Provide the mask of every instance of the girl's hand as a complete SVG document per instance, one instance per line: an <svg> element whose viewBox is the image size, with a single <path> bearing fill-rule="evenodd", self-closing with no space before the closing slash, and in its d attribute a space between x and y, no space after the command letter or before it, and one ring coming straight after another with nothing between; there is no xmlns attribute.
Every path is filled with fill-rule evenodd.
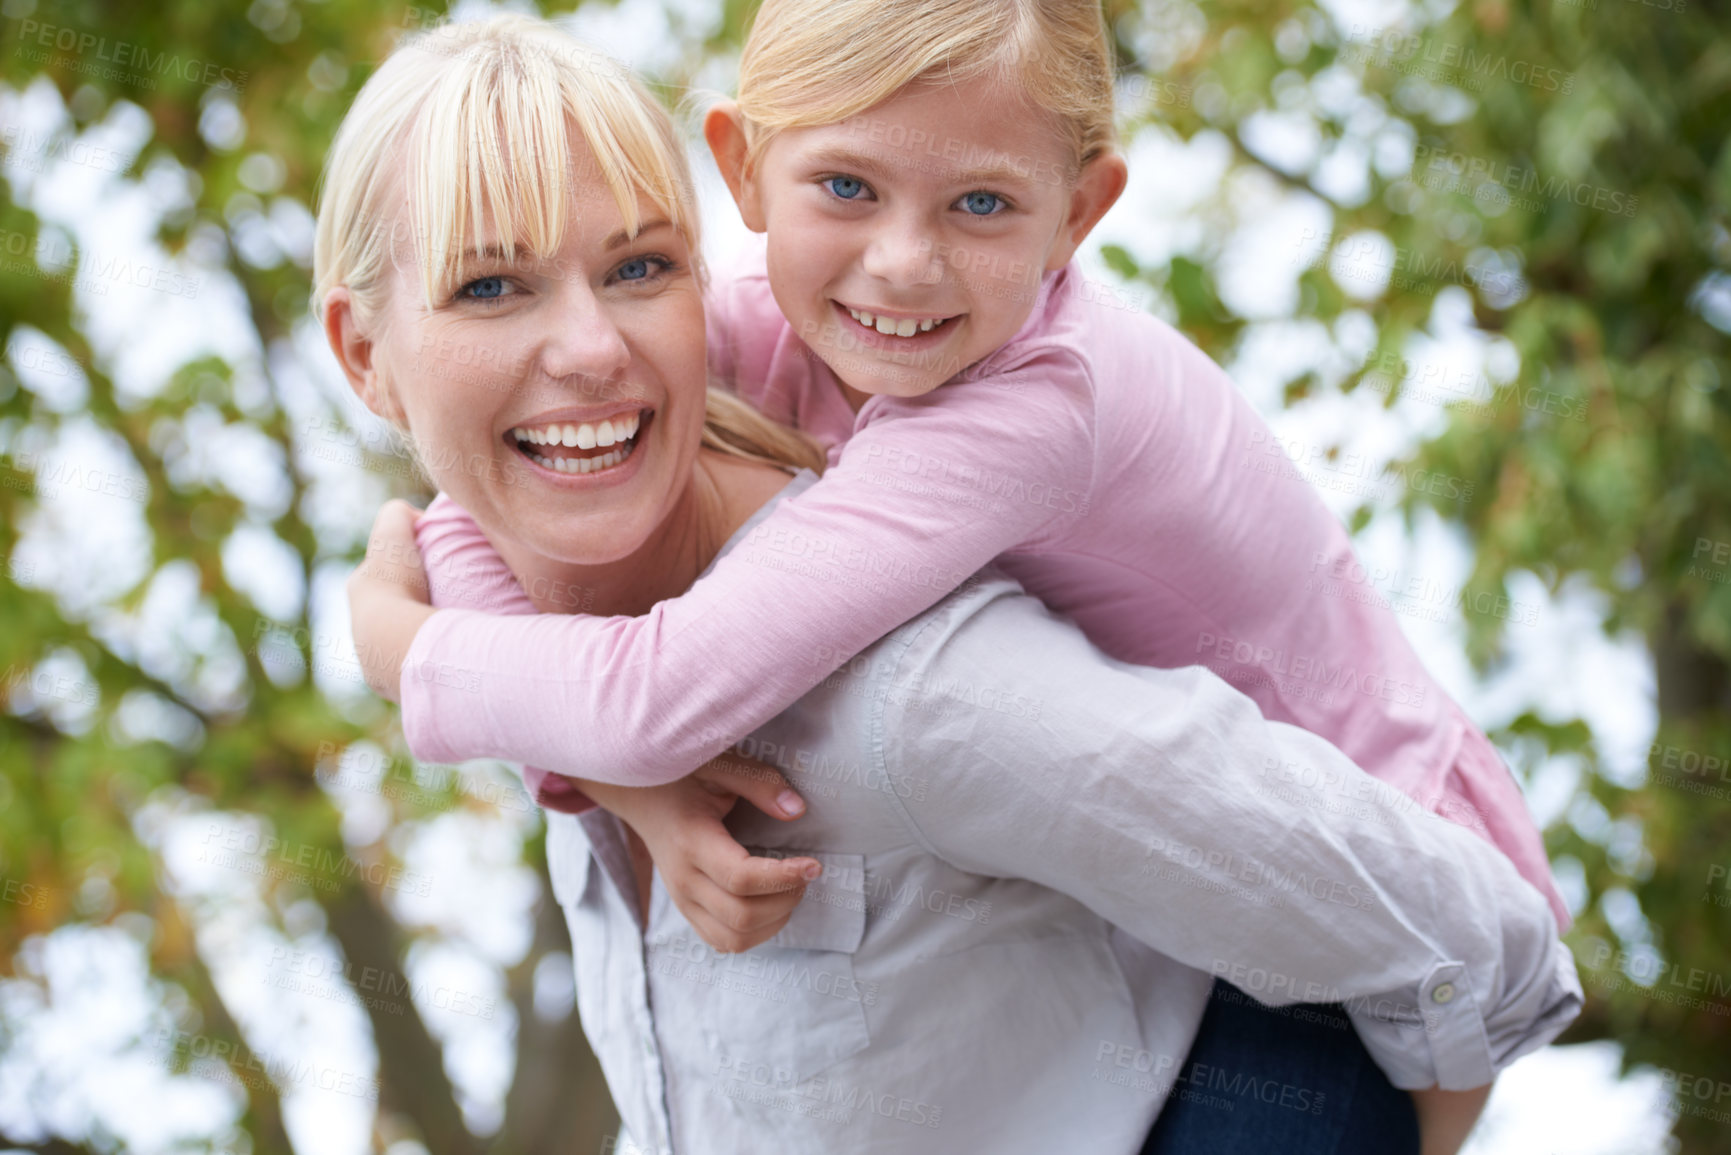
<svg viewBox="0 0 1731 1155"><path fill-rule="evenodd" d="M682 780L660 787L634 788L579 780L582 790L599 805L620 817L644 843L671 899L704 941L721 953L738 953L765 942L781 930L802 898L806 883L821 876L822 866L816 859L752 857L727 829L722 821L742 797L768 816L789 821L803 813L804 803L775 769L737 755L723 754ZM647 870L639 870L639 909L646 917L651 882Z"/></svg>
<svg viewBox="0 0 1731 1155"><path fill-rule="evenodd" d="M401 666L418 629L434 611L428 603L428 582L415 541L414 526L418 511L405 501L393 500L382 506L370 535L366 559L352 574L347 585L355 647L368 686L384 698L400 702Z"/></svg>
<svg viewBox="0 0 1731 1155"><path fill-rule="evenodd" d="M1413 1097L1420 1127L1421 1155L1456 1155L1469 1136L1488 1100L1492 1084L1466 1091L1452 1092L1434 1088L1409 1092Z"/></svg>

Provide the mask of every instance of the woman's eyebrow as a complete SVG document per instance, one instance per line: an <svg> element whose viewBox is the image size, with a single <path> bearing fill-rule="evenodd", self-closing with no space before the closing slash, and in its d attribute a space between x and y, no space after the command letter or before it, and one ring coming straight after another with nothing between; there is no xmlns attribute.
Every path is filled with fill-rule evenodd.
<svg viewBox="0 0 1731 1155"><path fill-rule="evenodd" d="M656 218L642 223L634 234L622 228L609 236L604 243L603 251L610 252L626 245L647 234L672 227L671 222L664 218Z"/></svg>
<svg viewBox="0 0 1731 1155"><path fill-rule="evenodd" d="M672 228L672 221L658 217L641 223L635 234L623 228L616 231L604 241L604 251L610 251L620 248L645 235L664 229ZM462 257L465 263L488 260L506 261L510 259L504 247L497 243L479 247L471 247L464 251ZM519 254L527 251L528 245L520 244L516 248Z"/></svg>

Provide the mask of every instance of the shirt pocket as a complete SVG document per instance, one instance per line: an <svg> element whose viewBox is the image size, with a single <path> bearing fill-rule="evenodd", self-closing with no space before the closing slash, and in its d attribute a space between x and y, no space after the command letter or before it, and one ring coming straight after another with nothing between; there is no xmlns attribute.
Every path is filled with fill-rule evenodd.
<svg viewBox="0 0 1731 1155"><path fill-rule="evenodd" d="M781 931L772 940L739 955L720 955L704 949L702 963L688 957L681 971L691 984L678 984L697 1001L712 1050L718 1052L723 1069L751 1070L783 1087L798 1084L868 1047L870 1040L866 1008L877 1004L877 985L856 980L853 957L865 932L864 856L787 849L779 852L789 856L810 855L823 865L823 876L808 885L803 899Z"/></svg>

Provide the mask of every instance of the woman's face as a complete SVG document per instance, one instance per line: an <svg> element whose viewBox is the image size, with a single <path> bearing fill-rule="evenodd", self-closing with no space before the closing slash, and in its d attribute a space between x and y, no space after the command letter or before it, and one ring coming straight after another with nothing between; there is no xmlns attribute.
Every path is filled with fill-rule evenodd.
<svg viewBox="0 0 1731 1155"><path fill-rule="evenodd" d="M460 282L445 285L426 309L419 267L401 250L392 270L372 356L381 387L401 412L434 484L470 512L497 545L513 541L542 558L578 565L603 564L635 553L665 519L688 487L705 415L706 351L700 290L685 240L646 198L639 201L641 229L633 239L580 137L573 138L575 193L563 244L557 252L505 260L491 231L477 238Z"/></svg>

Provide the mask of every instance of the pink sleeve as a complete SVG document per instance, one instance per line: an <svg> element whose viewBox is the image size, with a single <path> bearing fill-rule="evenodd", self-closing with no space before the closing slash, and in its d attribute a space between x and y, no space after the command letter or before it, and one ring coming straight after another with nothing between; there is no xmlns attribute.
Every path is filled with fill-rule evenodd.
<svg viewBox="0 0 1731 1155"><path fill-rule="evenodd" d="M468 512L441 492L416 521L416 541L428 578L431 604L441 608L457 606L491 614L534 615L538 610ZM577 814L595 805L571 781L537 767L523 766L525 785L540 806Z"/></svg>
<svg viewBox="0 0 1731 1155"><path fill-rule="evenodd" d="M991 380L954 382L920 398L873 397L862 412L865 421L823 480L781 503L684 595L635 618L557 615L504 619L464 609L440 610L421 628L405 662L402 695L404 733L417 756L442 762L489 756L538 765L572 776L642 787L676 780L777 715L870 643L928 608L1004 550L1042 538L1051 526L1085 510L1093 472L1092 396L1085 369L1071 353L1049 352ZM424 668L447 676L416 677Z"/></svg>

